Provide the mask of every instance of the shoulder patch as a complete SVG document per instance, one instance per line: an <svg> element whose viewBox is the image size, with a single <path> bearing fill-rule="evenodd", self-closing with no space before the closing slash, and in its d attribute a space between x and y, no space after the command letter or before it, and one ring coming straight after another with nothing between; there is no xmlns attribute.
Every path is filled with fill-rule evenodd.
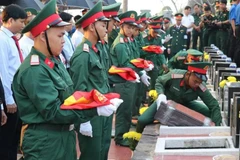
<svg viewBox="0 0 240 160"><path fill-rule="evenodd" d="M39 65L40 63L39 56L37 55L32 55L30 61L30 65Z"/></svg>
<svg viewBox="0 0 240 160"><path fill-rule="evenodd" d="M120 39L120 43L124 43L124 40L121 36Z"/></svg>
<svg viewBox="0 0 240 160"><path fill-rule="evenodd" d="M86 43L84 43L83 47L83 51L89 52L89 45Z"/></svg>
<svg viewBox="0 0 240 160"><path fill-rule="evenodd" d="M201 83L199 86L200 89L204 92L208 89Z"/></svg>
<svg viewBox="0 0 240 160"><path fill-rule="evenodd" d="M184 75L182 74L172 74L171 77L173 79L179 79L184 77Z"/></svg>

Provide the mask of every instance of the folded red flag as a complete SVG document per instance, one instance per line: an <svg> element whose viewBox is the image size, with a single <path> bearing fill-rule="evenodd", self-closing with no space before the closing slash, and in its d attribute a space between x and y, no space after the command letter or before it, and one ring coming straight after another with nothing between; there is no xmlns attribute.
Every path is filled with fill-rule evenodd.
<svg viewBox="0 0 240 160"><path fill-rule="evenodd" d="M162 48L161 47L161 46L154 45L150 45L148 46L142 47L143 50L147 52L152 52L158 54L162 54L163 52Z"/></svg>
<svg viewBox="0 0 240 160"><path fill-rule="evenodd" d="M140 58L136 58L138 59L134 59L130 61L130 62L138 68L144 68L142 69L148 68L151 63L154 67L154 65L151 61Z"/></svg>
<svg viewBox="0 0 240 160"><path fill-rule="evenodd" d="M132 81L136 80L136 78L135 71L133 69L129 68L119 68L115 66L112 66L109 70L108 72L111 74L117 74L124 79L128 81Z"/></svg>
<svg viewBox="0 0 240 160"><path fill-rule="evenodd" d="M120 95L116 93L112 93L102 94L96 90L95 89L88 92L76 91L69 97L63 102L65 103L61 105L60 108L65 110L70 109L74 109L81 110L94 108L102 106L109 105L110 104L110 100L114 98L120 98Z"/></svg>

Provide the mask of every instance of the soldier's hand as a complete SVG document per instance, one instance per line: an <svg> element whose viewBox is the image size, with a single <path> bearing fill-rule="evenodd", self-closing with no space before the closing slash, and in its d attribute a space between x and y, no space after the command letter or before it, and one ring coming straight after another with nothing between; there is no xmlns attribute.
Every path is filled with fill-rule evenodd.
<svg viewBox="0 0 240 160"><path fill-rule="evenodd" d="M160 94L157 99L156 101L157 105L157 111L160 106L161 102L166 103L167 103L167 98L164 94Z"/></svg>
<svg viewBox="0 0 240 160"><path fill-rule="evenodd" d="M147 75L145 70L141 72L144 74L141 76L141 81L147 86L151 85L150 84L149 80L152 79L148 76Z"/></svg>
<svg viewBox="0 0 240 160"><path fill-rule="evenodd" d="M12 114L16 112L17 110L17 106L14 102L14 104L8 104L6 105L7 109L7 113L11 113Z"/></svg>
<svg viewBox="0 0 240 160"><path fill-rule="evenodd" d="M111 104L108 105L104 106L102 106L97 108L97 112L99 116L103 116L107 117L113 114L113 112L116 112L117 108L117 107Z"/></svg>
<svg viewBox="0 0 240 160"><path fill-rule="evenodd" d="M132 81L129 82L136 83L140 83L140 78L138 74L136 72L135 75L136 79Z"/></svg>
<svg viewBox="0 0 240 160"><path fill-rule="evenodd" d="M7 119L7 117L4 111L5 110L0 111L2 112L1 115L0 119L1 117L1 125L2 127L5 123L6 125Z"/></svg>
<svg viewBox="0 0 240 160"><path fill-rule="evenodd" d="M79 131L82 135L86 136L93 137L92 132L92 126L89 120L88 122L82 123L80 125L80 130Z"/></svg>
<svg viewBox="0 0 240 160"><path fill-rule="evenodd" d="M110 102L112 105L118 108L123 102L123 100L118 98L113 98L115 99L111 99Z"/></svg>
<svg viewBox="0 0 240 160"><path fill-rule="evenodd" d="M165 73L168 73L169 71L168 67L164 64L162 66Z"/></svg>

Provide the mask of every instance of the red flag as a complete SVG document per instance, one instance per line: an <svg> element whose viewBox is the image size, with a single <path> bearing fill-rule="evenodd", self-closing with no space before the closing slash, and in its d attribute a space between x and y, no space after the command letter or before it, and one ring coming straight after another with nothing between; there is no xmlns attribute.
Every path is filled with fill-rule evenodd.
<svg viewBox="0 0 240 160"><path fill-rule="evenodd" d="M94 89L93 91L87 92L77 91L75 92L63 102L65 103L61 105L60 108L65 110L70 109L74 109L81 110L94 108L102 106L109 105L110 104L110 100L114 98L120 98L120 95L116 93L112 93L102 94L96 90Z"/></svg>
<svg viewBox="0 0 240 160"><path fill-rule="evenodd" d="M155 65L150 61L144 59L138 58L136 59L134 59L130 61L130 62L138 68L144 68L142 69L148 68L150 64Z"/></svg>
<svg viewBox="0 0 240 160"><path fill-rule="evenodd" d="M124 79L129 81L133 81L137 79L136 78L135 71L133 69L129 68L119 68L115 66L112 66L109 70L108 72L111 74L117 74L123 78Z"/></svg>
<svg viewBox="0 0 240 160"><path fill-rule="evenodd" d="M154 45L150 45L148 46L142 47L143 50L147 52L152 52L158 54L162 54L163 52L162 48L160 46Z"/></svg>

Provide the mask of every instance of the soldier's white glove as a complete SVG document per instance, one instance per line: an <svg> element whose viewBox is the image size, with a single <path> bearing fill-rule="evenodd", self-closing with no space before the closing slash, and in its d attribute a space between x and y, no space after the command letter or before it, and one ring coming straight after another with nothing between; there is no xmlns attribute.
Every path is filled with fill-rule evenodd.
<svg viewBox="0 0 240 160"><path fill-rule="evenodd" d="M117 109L117 107L111 104L108 104L110 105L102 106L97 108L97 112L99 116L103 116L107 117L113 114L113 111L114 113Z"/></svg>
<svg viewBox="0 0 240 160"><path fill-rule="evenodd" d="M82 135L86 136L93 137L92 132L92 126L89 120L88 122L82 123L80 125L80 130L79 131Z"/></svg>
<svg viewBox="0 0 240 160"><path fill-rule="evenodd" d="M171 37L169 33L165 38L164 43L166 43L170 40L172 39L172 35Z"/></svg>
<svg viewBox="0 0 240 160"><path fill-rule="evenodd" d="M151 85L150 84L149 80L152 79L148 76L147 75L145 70L142 71L143 75L141 77L141 81L147 86Z"/></svg>
<svg viewBox="0 0 240 160"><path fill-rule="evenodd" d="M111 99L110 102L112 105L118 108L123 102L123 100L118 98L113 98L115 99Z"/></svg>
<svg viewBox="0 0 240 160"><path fill-rule="evenodd" d="M132 81L129 82L136 83L140 83L140 78L138 74L136 73L135 72L136 79Z"/></svg>
<svg viewBox="0 0 240 160"><path fill-rule="evenodd" d="M161 102L166 103L167 103L167 98L164 94L160 94L157 99L156 101L157 107L157 111L159 109Z"/></svg>
<svg viewBox="0 0 240 160"><path fill-rule="evenodd" d="M144 70L148 72L149 71L151 71L154 67L154 65L153 64L149 64L149 67L145 69Z"/></svg>
<svg viewBox="0 0 240 160"><path fill-rule="evenodd" d="M166 50L166 49L163 45L161 48L163 51Z"/></svg>

